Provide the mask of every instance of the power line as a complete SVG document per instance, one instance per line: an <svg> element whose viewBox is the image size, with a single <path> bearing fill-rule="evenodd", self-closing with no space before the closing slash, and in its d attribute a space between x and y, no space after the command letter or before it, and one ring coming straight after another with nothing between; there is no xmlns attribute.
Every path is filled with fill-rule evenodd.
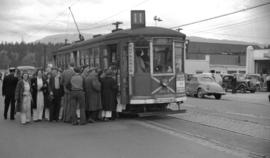
<svg viewBox="0 0 270 158"><path fill-rule="evenodd" d="M46 26L50 24L54 21L56 21L56 19L57 19L65 13L67 9L63 9L62 11L57 14L54 18L50 20L45 24L43 25ZM33 33L28 33L27 36L33 37L34 32L36 34L41 32L41 30L38 31L32 32ZM78 0L74 2L69 6L73 6L79 2L81 0Z"/></svg>
<svg viewBox="0 0 270 158"><path fill-rule="evenodd" d="M221 35L229 36L233 37L237 37L250 38L257 38L266 39L270 39L270 37L261 36L257 36L243 35L230 34L222 33L216 33L212 32L202 31L202 33L210 34Z"/></svg>
<svg viewBox="0 0 270 158"><path fill-rule="evenodd" d="M109 24L107 24L99 25L88 28L82 28L81 30L83 31L97 29L102 28L110 26L112 26L110 22Z"/></svg>
<svg viewBox="0 0 270 158"><path fill-rule="evenodd" d="M174 27L171 27L171 29L173 29L186 26L195 24L211 20L223 17L234 14L242 12L253 9L267 5L269 5L270 3L270 2L268 2L263 4L262 4L247 8L232 12L228 13L213 17L197 21L188 23L186 24L179 25Z"/></svg>
<svg viewBox="0 0 270 158"><path fill-rule="evenodd" d="M265 16L260 16L262 17L257 16L251 19L244 20L240 22L230 24L224 25L222 25L208 29L204 30L200 30L192 33L198 33L208 31L221 29L219 28L227 28L233 26L242 24L251 23L251 21L258 21L262 19L260 18L264 18L269 16L270 14L266 14Z"/></svg>
<svg viewBox="0 0 270 158"><path fill-rule="evenodd" d="M113 17L114 17L120 14L129 10L130 10L130 8L126 8L128 9L125 9L116 13L117 14L114 14L101 20L100 20L97 22L91 25L95 26L95 27L86 28L80 29L83 30L89 30L93 28L97 28L96 27L95 25L96 25L102 22L112 18ZM147 2L148 1L150 0L144 0L131 7L132 8L138 7L139 6Z"/></svg>

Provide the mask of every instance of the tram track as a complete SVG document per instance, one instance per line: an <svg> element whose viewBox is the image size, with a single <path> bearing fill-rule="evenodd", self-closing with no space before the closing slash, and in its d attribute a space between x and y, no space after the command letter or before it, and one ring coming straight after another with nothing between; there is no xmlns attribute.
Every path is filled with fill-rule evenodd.
<svg viewBox="0 0 270 158"><path fill-rule="evenodd" d="M217 113L208 113L200 111L201 112L195 111L189 111L189 113L181 115L173 115L173 117L184 120L194 122L199 124L208 126L225 130L245 135L262 139L269 141L270 141L270 126L266 125L262 125L256 122L256 123L251 122L247 120L244 120L227 116L221 115Z"/></svg>
<svg viewBox="0 0 270 158"><path fill-rule="evenodd" d="M205 107L199 107L195 105L187 104L185 104L184 107L186 109L189 111L194 111L203 113L208 114L224 117L231 119L232 119L240 121L248 122L262 125L268 127L266 126L270 127L270 117L258 115L243 113L236 112L232 111L225 111L213 109Z"/></svg>
<svg viewBox="0 0 270 158"><path fill-rule="evenodd" d="M258 158L270 158L270 156L263 154L251 151L243 148L230 145L209 137L191 132L175 128L169 125L167 125L154 119L138 119L137 123L148 128L154 129L164 133L169 134L178 138L180 138L194 142L201 145L206 146L213 149L237 156L241 157ZM170 116L167 116L167 118L172 119L174 119L183 120L181 119Z"/></svg>

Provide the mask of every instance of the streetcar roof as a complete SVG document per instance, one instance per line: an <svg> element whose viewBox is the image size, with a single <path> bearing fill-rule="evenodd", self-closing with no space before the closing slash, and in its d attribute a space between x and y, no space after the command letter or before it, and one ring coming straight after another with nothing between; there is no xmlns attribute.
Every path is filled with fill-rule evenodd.
<svg viewBox="0 0 270 158"><path fill-rule="evenodd" d="M158 27L142 27L144 28L131 29L121 30L107 34L103 35L93 38L87 40L74 43L70 45L65 46L59 49L57 52L62 51L69 50L67 49L72 49L87 45L87 44L91 43L95 43L101 41L111 40L114 39L131 37L138 36L142 36L169 37L174 37L183 38L183 39L187 36L184 34L170 29Z"/></svg>

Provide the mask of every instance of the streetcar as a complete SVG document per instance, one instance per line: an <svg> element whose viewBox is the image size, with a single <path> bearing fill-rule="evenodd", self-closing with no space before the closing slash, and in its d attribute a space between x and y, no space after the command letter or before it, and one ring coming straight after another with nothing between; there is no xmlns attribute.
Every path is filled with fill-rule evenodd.
<svg viewBox="0 0 270 158"><path fill-rule="evenodd" d="M75 63L75 66L81 66L88 65L91 67L98 67L103 70L113 66L117 69L115 77L119 85L119 95L117 108L117 112L138 114L140 116L159 115L186 112L179 107L186 100L185 89L184 64L185 45L186 35L182 33L166 28L145 26L145 11L139 10L131 11L131 28L123 30L121 29L115 30L108 34L95 36L91 39L77 42L63 47L53 53L54 64L59 67L66 68L70 62ZM171 105L175 105L176 108L171 108Z"/></svg>

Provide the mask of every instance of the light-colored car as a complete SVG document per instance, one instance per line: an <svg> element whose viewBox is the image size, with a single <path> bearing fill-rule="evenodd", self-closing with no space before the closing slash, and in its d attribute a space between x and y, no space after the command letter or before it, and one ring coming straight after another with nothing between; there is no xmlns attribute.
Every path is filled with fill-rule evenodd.
<svg viewBox="0 0 270 158"><path fill-rule="evenodd" d="M33 76L36 70L36 68L32 66L18 66L17 69L18 71L19 69L20 73L24 72L24 71L28 72L30 78Z"/></svg>
<svg viewBox="0 0 270 158"><path fill-rule="evenodd" d="M186 86L186 91L187 95L202 98L207 95L207 96L211 96L212 95L217 99L221 99L221 96L226 94L224 90L211 76L203 74L198 74L200 75L195 75L191 77L189 81L187 81Z"/></svg>

